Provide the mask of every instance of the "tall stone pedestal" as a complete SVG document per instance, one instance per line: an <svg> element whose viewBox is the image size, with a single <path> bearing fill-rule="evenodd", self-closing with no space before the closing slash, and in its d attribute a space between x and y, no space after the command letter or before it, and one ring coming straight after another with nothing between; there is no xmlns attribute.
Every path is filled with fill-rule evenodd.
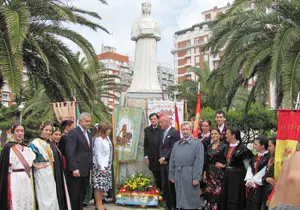
<svg viewBox="0 0 300 210"><path fill-rule="evenodd" d="M119 171L118 177L119 175L119 181L121 181L126 177L135 174L139 172L146 174L152 175L151 171L149 170L144 161L144 128L148 126L148 116L146 116L146 98L159 99L161 99L161 95L153 93L149 93L148 95L142 95L147 97L143 98L139 98L139 93L135 94L131 94L133 93L127 95L127 103L126 103L128 107L136 107L143 108L145 111L144 119L142 122L142 124L140 132L140 138L138 142L138 144L137 161L128 163L119 163Z"/></svg>

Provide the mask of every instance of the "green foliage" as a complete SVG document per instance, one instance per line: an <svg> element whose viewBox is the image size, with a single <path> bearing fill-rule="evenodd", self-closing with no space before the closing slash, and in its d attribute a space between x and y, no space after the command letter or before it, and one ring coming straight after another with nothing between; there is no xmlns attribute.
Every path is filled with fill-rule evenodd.
<svg viewBox="0 0 300 210"><path fill-rule="evenodd" d="M256 104L251 105L249 111L245 114L245 104L239 109L230 110L227 114L227 118L226 121L227 125L239 128L242 132L244 134L243 139L244 142L247 143L253 142L255 135L262 135L271 136L273 129L277 127L277 113L266 109L262 105ZM201 110L201 120L207 119L212 122L212 126L216 126L215 121L215 116L216 110L206 107Z"/></svg>
<svg viewBox="0 0 300 210"><path fill-rule="evenodd" d="M208 80L211 74L211 71L209 65L205 61L203 69L195 67L189 68L189 70L187 71L194 73L197 77L197 81L190 80L186 80L181 83L177 85L171 86L168 87L167 92L169 96L173 96L174 91L178 91L177 99L180 100L186 100L188 104L188 112L189 116L194 116L195 114L195 109L197 102L198 84L199 86L199 82L201 86L201 93L203 94L201 98L201 103L204 107L208 105L210 105L210 97L209 99L211 89L210 89L208 84Z"/></svg>
<svg viewBox="0 0 300 210"><path fill-rule="evenodd" d="M28 0L24 1L18 0L4 1L0 6L0 69L9 86L15 95L19 95L21 88L21 69L25 66L29 78L33 86L44 86L45 92L51 101L59 101L72 96L73 89L81 87L81 96L85 99L92 100L95 90L93 86L88 83L84 83L83 79L89 80L82 70L81 66L75 55L66 45L62 40L67 39L76 44L85 55L90 70L95 71L99 66L97 56L93 47L90 42L79 34L66 27L69 24L77 24L95 31L100 30L107 32L106 29L97 23L101 18L98 14L90 11L86 11L71 5L69 1L43 0ZM107 1L101 0L101 4Z"/></svg>
<svg viewBox="0 0 300 210"><path fill-rule="evenodd" d="M213 35L206 46L206 50L211 50L214 54L221 50L224 52L219 64L219 68L214 72L209 80L212 90L212 102L215 108L221 108L225 103L228 111L236 94L238 89L247 87L248 82L253 79L256 81L248 97L246 111L248 111L252 103L259 103L265 106L270 81L276 86L276 107L292 108L298 92L300 88L300 52L300 32L299 27L300 1L296 0L285 0L281 1L259 0L250 1L244 0L236 0L229 11L224 15L220 15L218 19L213 23Z"/></svg>
<svg viewBox="0 0 300 210"><path fill-rule="evenodd" d="M154 182L151 176L143 174L144 173L137 173L137 174L130 176L124 178L122 182L119 183L117 189L119 190L122 188L124 188L130 191L146 192L147 191L150 189L154 188L153 187Z"/></svg>

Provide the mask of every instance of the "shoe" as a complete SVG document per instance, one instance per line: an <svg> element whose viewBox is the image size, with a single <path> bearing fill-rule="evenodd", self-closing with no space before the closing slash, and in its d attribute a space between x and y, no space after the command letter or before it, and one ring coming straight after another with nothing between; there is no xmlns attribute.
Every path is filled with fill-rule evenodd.
<svg viewBox="0 0 300 210"><path fill-rule="evenodd" d="M85 208L88 204L84 202L83 201L83 205Z"/></svg>

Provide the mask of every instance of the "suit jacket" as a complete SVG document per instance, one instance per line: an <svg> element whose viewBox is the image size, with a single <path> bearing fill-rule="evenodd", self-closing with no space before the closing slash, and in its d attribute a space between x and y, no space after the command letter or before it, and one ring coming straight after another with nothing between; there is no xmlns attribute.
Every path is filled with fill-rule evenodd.
<svg viewBox="0 0 300 210"><path fill-rule="evenodd" d="M161 140L163 133L163 132L160 127L161 126L157 126L157 128L152 128L154 127L150 126L144 129L145 136L144 137L144 156L148 156L149 164L149 170L154 171L160 171L160 163L159 165L160 152L159 154Z"/></svg>
<svg viewBox="0 0 300 210"><path fill-rule="evenodd" d="M169 162L170 157L174 143L179 140L180 140L180 135L178 131L173 127L171 127L168 132L165 139L163 139L164 135L164 132L162 132L160 146L160 158L163 157L165 158L165 161Z"/></svg>
<svg viewBox="0 0 300 210"><path fill-rule="evenodd" d="M80 127L78 126L70 131L67 135L66 138L66 149L67 157L66 155L68 166L68 171L72 172L73 171L78 169L81 177L85 177L89 175L89 172L92 168L92 136L91 132L87 132L89 139L90 143L90 147L88 146L85 135L84 134Z"/></svg>
<svg viewBox="0 0 300 210"><path fill-rule="evenodd" d="M228 127L228 125L226 124L224 124L224 128L223 129L220 133L221 133L220 140L222 142L228 145L229 145L229 143L226 138L226 131Z"/></svg>

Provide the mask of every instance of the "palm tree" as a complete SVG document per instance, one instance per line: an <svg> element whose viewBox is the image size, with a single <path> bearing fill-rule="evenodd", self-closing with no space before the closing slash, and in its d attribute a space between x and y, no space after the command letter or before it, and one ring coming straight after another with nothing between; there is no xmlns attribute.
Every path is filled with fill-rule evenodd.
<svg viewBox="0 0 300 210"><path fill-rule="evenodd" d="M98 122L102 120L110 121L110 111L103 101L104 98L112 97L117 98L114 94L109 93L110 90L121 91L119 86L113 81L120 78L116 75L109 75L101 62L98 68L95 73L89 68L88 63L85 57L81 57L78 51L75 56L82 69L82 78L78 78L82 86L74 88L75 97L77 101L85 103L79 103L80 110L84 110L93 114L93 121ZM47 94L45 94L46 90L43 86L39 86L36 91L32 92L32 88L29 82L25 88L24 95L26 102L27 100L25 108L23 111L23 117L25 122L33 118L39 119L40 121L51 120L55 120L53 111L50 105L51 100ZM82 91L88 89L92 91L93 95L91 98L85 98L85 92Z"/></svg>
<svg viewBox="0 0 300 210"><path fill-rule="evenodd" d="M213 106L210 102L210 92L211 90L209 85L208 80L211 74L212 73L208 63L205 62L203 68L193 67L189 68L188 71L194 73L196 76L196 80L186 80L181 83L177 85L171 86L168 87L167 91L168 95L172 96L172 95L177 89L178 93L177 99L182 100L186 100L188 104L188 110L189 116L193 116L195 113L195 109L197 102L197 95L199 82L201 85L201 92L202 94L201 103L203 107L208 106L214 107Z"/></svg>
<svg viewBox="0 0 300 210"><path fill-rule="evenodd" d="M223 49L224 53L220 61L219 69L214 72L210 79L210 83L214 84L214 94L215 103L220 107L225 103L229 109L238 89L242 87L248 88L248 81L254 79L255 83L249 95L247 106L248 109L251 103L258 101L265 105L269 87L269 81L275 84L277 94L277 107L281 106L291 108L300 88L299 56L300 44L299 38L300 36L300 23L299 19L300 15L300 2L296 0L270 1L271 0L255 1L237 0L227 14L220 16L213 24L213 35L205 49L216 53ZM251 9L252 2L257 9Z"/></svg>
<svg viewBox="0 0 300 210"><path fill-rule="evenodd" d="M80 53L78 51L75 56L80 64L83 71L83 76L81 86L75 89L76 93L76 98L79 100L83 100L86 102L78 105L83 109L88 111L94 115L93 120L97 122L104 120L110 121L111 116L110 114L111 110L105 105L104 101L108 98L113 98L118 101L118 98L116 94L110 93L110 91L118 92L122 92L121 86L115 81L120 79L120 77L116 75L109 74L103 63L100 62L98 68L95 72L89 67L88 63L84 57L80 57ZM82 91L82 86L90 87L91 91L92 89L93 97L86 101L84 97L85 95Z"/></svg>
<svg viewBox="0 0 300 210"><path fill-rule="evenodd" d="M74 53L68 48L61 38L69 39L77 45L85 55L90 69L95 71L99 67L97 57L94 48L88 40L79 34L67 28L66 25L71 24L78 24L96 31L99 29L107 32L107 30L97 23L102 18L96 13L69 6L69 2L53 0L14 0L8 1L4 0L0 7L0 68L3 75L9 86L14 93L19 94L21 87L21 69L26 68L30 81L36 87L43 83L46 94L53 100L61 100L65 97L71 96L73 88L81 86L82 70L80 64L77 60ZM91 89L87 89L81 93L87 98L92 98ZM94 21L88 20L90 16ZM107 2L101 0L102 4Z"/></svg>

